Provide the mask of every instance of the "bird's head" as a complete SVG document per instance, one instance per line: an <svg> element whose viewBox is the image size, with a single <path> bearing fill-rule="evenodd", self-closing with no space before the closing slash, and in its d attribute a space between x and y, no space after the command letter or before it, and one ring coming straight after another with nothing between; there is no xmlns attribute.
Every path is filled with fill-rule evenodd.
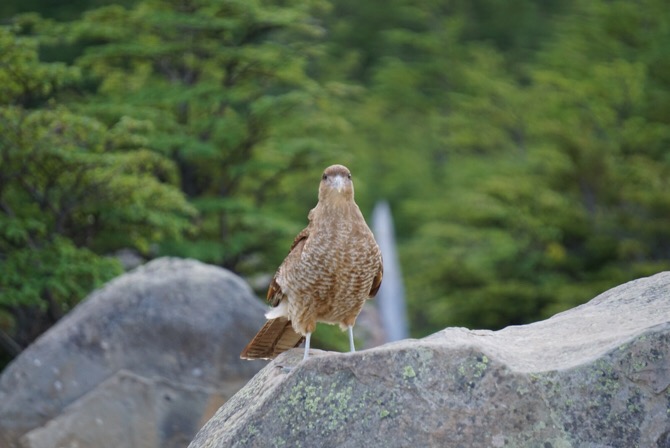
<svg viewBox="0 0 670 448"><path fill-rule="evenodd" d="M344 165L332 165L326 169L322 175L322 178L319 190L319 199L333 198L348 199L353 199L354 191L351 173Z"/></svg>

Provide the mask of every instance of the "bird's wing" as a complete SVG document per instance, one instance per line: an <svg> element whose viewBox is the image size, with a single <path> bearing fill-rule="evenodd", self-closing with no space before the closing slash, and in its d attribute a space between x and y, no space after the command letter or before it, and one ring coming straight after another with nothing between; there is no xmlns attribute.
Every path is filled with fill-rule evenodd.
<svg viewBox="0 0 670 448"><path fill-rule="evenodd" d="M369 295L370 298L374 297L377 293L381 285L383 277L383 261L381 258L381 254L380 256L380 260L378 272L376 274L373 280L373 281Z"/></svg>
<svg viewBox="0 0 670 448"><path fill-rule="evenodd" d="M283 296L283 293L280 286L277 281L278 274L282 267L281 266L275 274L269 286L267 294L267 301L274 307L278 306ZM298 234L294 240L290 248L289 252L282 266L293 252L301 252L309 235L309 227L307 227Z"/></svg>
<svg viewBox="0 0 670 448"><path fill-rule="evenodd" d="M310 232L309 231L309 227L307 227L301 231L296 237L290 248L289 253L293 251L300 243L305 241L308 237ZM301 251L302 247L300 247Z"/></svg>

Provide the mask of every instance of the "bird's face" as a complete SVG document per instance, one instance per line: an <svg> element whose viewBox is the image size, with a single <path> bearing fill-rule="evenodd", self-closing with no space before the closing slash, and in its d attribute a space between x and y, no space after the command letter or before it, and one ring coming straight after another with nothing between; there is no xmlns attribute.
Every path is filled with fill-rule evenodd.
<svg viewBox="0 0 670 448"><path fill-rule="evenodd" d="M327 168L323 173L319 191L319 198L332 197L353 198L353 184L350 171L344 165L334 165Z"/></svg>

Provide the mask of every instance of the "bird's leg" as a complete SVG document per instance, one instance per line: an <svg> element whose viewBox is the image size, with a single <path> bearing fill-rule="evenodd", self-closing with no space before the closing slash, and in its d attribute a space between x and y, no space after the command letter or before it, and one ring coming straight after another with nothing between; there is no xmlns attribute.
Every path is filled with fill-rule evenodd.
<svg viewBox="0 0 670 448"><path fill-rule="evenodd" d="M309 333L306 333L305 345L303 361L307 359L308 359L308 355L310 347L310 344L311 332L307 332Z"/></svg>
<svg viewBox="0 0 670 448"><path fill-rule="evenodd" d="M356 351L355 348L353 334L353 325L349 325L348 327L349 335L350 348L350 352L354 352Z"/></svg>

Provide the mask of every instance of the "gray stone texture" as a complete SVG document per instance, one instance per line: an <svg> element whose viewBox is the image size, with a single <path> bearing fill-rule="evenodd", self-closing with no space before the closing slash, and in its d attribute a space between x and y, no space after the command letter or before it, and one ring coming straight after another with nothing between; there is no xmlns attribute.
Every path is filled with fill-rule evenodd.
<svg viewBox="0 0 670 448"><path fill-rule="evenodd" d="M302 364L300 349L287 352L266 367L220 409L195 437L189 448L252 447L282 446L287 447L528 447L539 448L670 447L670 273L663 273L619 286L578 307L530 325L509 327L499 331L474 331L452 327L420 340L405 340L353 354L318 353Z"/></svg>
<svg viewBox="0 0 670 448"><path fill-rule="evenodd" d="M227 271L195 261L162 257L115 279L93 293L20 355L3 373L0 379L0 447L44 448L51 447L184 447L213 413L266 363L239 360L239 353L263 323L264 307L243 280Z"/></svg>

